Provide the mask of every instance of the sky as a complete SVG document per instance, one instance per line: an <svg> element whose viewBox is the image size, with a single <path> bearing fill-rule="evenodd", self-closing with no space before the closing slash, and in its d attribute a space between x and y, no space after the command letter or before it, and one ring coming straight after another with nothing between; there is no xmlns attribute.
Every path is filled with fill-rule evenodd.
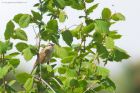
<svg viewBox="0 0 140 93"><path fill-rule="evenodd" d="M118 30L119 33L123 35L123 37L119 40L116 41L116 45L126 50L131 57L130 59L123 61L123 63L110 63L106 66L111 70L112 73L117 72L122 69L119 68L123 67L123 64L127 64L139 59L140 55L140 30L139 32L140 24L140 4L139 6L140 2L139 0L95 0L95 3L100 3L99 7L96 9L94 13L90 15L92 19L93 18L99 18L101 13L101 11L104 7L108 7L109 8L115 13L115 12L119 12L123 13L126 17L126 21L117 23L117 24L112 27L113 29ZM30 13L30 10L34 8L32 6L39 0L0 0L0 40L4 38L3 35L6 25L6 23L14 17L14 15L18 14L19 13ZM69 17L69 20L68 20L63 24L60 25L60 28L62 28L66 26L70 26L73 24L78 24L82 21L75 18L77 17L83 13L83 12L80 11L78 12L70 8L66 8L65 10ZM34 43L36 42L33 42L34 36L32 27L31 27L24 29L29 33L28 35L30 38L29 43L35 44ZM22 65L26 65L24 67L24 69L30 69L30 64L32 64L28 62L26 63L22 63ZM13 2L15 3L10 3ZM35 60L34 58L33 60Z"/></svg>

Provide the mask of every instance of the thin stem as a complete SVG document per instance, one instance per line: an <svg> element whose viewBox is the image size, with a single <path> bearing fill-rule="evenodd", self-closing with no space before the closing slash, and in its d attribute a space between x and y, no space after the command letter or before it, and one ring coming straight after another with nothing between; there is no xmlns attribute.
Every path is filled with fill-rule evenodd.
<svg viewBox="0 0 140 93"><path fill-rule="evenodd" d="M36 27L32 26L33 27L33 31L34 31L36 37L38 37L38 35L35 30L35 28Z"/></svg>
<svg viewBox="0 0 140 93"><path fill-rule="evenodd" d="M78 74L79 76L81 72L82 62L83 60L81 58L80 62L79 71L78 70Z"/></svg>
<svg viewBox="0 0 140 93"><path fill-rule="evenodd" d="M98 53L96 53L94 57L93 64L98 58Z"/></svg>
<svg viewBox="0 0 140 93"><path fill-rule="evenodd" d="M88 17L88 15L86 11L87 11L86 4L84 1L84 6L85 18L86 20Z"/></svg>
<svg viewBox="0 0 140 93"><path fill-rule="evenodd" d="M53 77L52 78L61 88L62 86L58 81L58 80Z"/></svg>
<svg viewBox="0 0 140 93"><path fill-rule="evenodd" d="M79 56L81 54L81 50L82 50L83 39L81 39L81 43L80 43L79 49L77 51L79 53ZM79 70L77 71L77 73L79 75L80 74L80 69L81 69L81 62L80 62L80 67L79 67ZM82 30L82 26L80 27L79 31L80 31L80 33L81 33L81 30ZM75 61L78 56L74 58L74 61ZM80 34L80 38L83 38L81 37L81 34ZM73 62L73 67L74 67L74 62ZM79 25L83 25L83 23ZM79 52L80 52L80 53Z"/></svg>
<svg viewBox="0 0 140 93"><path fill-rule="evenodd" d="M40 46L38 44L38 38L39 36L36 32L35 27L33 25L33 29L35 36L36 42L36 46Z"/></svg>
<svg viewBox="0 0 140 93"><path fill-rule="evenodd" d="M53 93L56 93L54 89L44 80L40 77L39 78L37 77L34 78L40 81L51 89Z"/></svg>
<svg viewBox="0 0 140 93"><path fill-rule="evenodd" d="M68 29L69 29L76 26L80 26L78 25L73 25L67 28Z"/></svg>
<svg viewBox="0 0 140 93"><path fill-rule="evenodd" d="M2 62L4 65L4 54L2 53L1 57L2 55Z"/></svg>
<svg viewBox="0 0 140 93"><path fill-rule="evenodd" d="M40 5L41 4L40 8L41 16L43 16L42 8L43 8L42 2L43 1L39 0Z"/></svg>
<svg viewBox="0 0 140 93"><path fill-rule="evenodd" d="M3 79L4 91L4 93L6 92L6 88L5 77Z"/></svg>
<svg viewBox="0 0 140 93"><path fill-rule="evenodd" d="M38 45L38 50L37 57L37 61L39 64L40 73L39 74L41 77L41 65L39 57L39 53L41 45L41 35L40 37L42 23L42 19L41 18L40 24L38 26L39 30L38 37L39 40ZM42 6L42 2L43 1L39 0L40 6L40 10L42 18L43 17Z"/></svg>
<svg viewBox="0 0 140 93"><path fill-rule="evenodd" d="M83 59L81 59L80 61L79 72L78 70L78 75L80 75L82 64ZM83 40L82 38L81 42L79 52L80 50L80 56L82 53L82 45L84 41Z"/></svg>
<svg viewBox="0 0 140 93"><path fill-rule="evenodd" d="M40 24L38 25L39 31L39 37L38 35L39 40L38 51L40 50L41 38L40 34L41 32L42 20L41 18ZM42 9L43 7L42 2L43 1L39 0L40 6L40 10L41 16L43 19L43 14Z"/></svg>

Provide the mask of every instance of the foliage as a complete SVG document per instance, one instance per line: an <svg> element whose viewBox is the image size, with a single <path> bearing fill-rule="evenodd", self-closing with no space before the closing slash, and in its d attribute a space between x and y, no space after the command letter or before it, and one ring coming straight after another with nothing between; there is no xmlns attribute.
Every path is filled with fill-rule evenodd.
<svg viewBox="0 0 140 93"><path fill-rule="evenodd" d="M113 81L109 77L109 70L99 64L103 62L105 66L109 62L118 62L129 58L129 56L124 50L120 48L115 45L115 40L121 38L121 35L116 32L111 30L110 27L118 21L122 21L126 18L120 13L114 13L108 8L103 8L100 19L93 19L88 15L92 14L99 4L94 4L94 0L39 0L39 2L33 6L39 10L37 11L31 10L31 14L18 14L14 16L14 18L7 23L6 29L4 34L5 38L4 42L0 41L0 92L5 93L66 93L96 93L102 90L105 90L111 92L115 91L116 87ZM38 55L43 43L40 41L55 43L54 50L52 57L49 64L40 64L35 71L31 74L25 72L23 73L16 74L15 70L21 61L18 55L19 55L24 57L26 61L30 61L33 57ZM80 15L79 18L84 20L84 22L71 28L65 27L64 29L60 29L59 26L60 22L62 24L66 21L68 17L64 9L67 7L70 7L78 11L79 10L83 11L86 15ZM38 45L31 45L27 43L28 39L26 33L25 28L30 26L31 24L38 27L38 31L35 37L39 39ZM8 80L6 78L9 72L14 73L15 78ZM43 19L46 15L50 18L48 22L44 21ZM63 46L59 42L63 40L67 45ZM18 50L10 54L10 52L14 47ZM11 40L16 40L18 39L17 43L12 44ZM91 7L87 8L87 3L91 3ZM78 40L80 42L75 44L74 40ZM57 62L60 61L60 63Z"/></svg>

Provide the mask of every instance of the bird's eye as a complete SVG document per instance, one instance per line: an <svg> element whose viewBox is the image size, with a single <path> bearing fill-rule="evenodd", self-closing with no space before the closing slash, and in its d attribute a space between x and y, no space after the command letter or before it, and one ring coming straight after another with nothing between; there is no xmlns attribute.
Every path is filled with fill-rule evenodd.
<svg viewBox="0 0 140 93"><path fill-rule="evenodd" d="M53 46L53 44L48 44L48 46Z"/></svg>

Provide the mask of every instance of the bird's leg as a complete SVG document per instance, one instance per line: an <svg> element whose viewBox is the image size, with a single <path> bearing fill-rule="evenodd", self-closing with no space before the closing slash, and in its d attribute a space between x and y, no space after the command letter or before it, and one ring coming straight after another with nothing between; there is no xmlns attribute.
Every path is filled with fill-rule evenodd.
<svg viewBox="0 0 140 93"><path fill-rule="evenodd" d="M39 77L43 76L42 75L41 63L39 63Z"/></svg>
<svg viewBox="0 0 140 93"><path fill-rule="evenodd" d="M51 60L47 61L47 65L49 65L50 61Z"/></svg>

